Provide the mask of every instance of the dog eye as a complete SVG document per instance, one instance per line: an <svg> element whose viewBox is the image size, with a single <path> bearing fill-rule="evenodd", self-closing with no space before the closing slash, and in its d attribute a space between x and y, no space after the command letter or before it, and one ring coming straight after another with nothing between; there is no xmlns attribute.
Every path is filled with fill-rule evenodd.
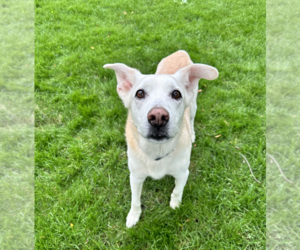
<svg viewBox="0 0 300 250"><path fill-rule="evenodd" d="M177 99L181 98L181 94L178 90L174 90L172 93L172 98L177 100Z"/></svg>
<svg viewBox="0 0 300 250"><path fill-rule="evenodd" d="M136 97L140 98L141 99L145 97L145 93L144 90L138 90L136 93Z"/></svg>

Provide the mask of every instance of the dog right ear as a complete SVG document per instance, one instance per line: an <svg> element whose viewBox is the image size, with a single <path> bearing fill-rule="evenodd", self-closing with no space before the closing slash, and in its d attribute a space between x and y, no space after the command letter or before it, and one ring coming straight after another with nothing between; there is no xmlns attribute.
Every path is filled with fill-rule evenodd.
<svg viewBox="0 0 300 250"><path fill-rule="evenodd" d="M188 106L193 96L193 92L198 85L199 80L202 78L209 80L213 80L217 78L219 74L217 69L211 66L203 64L193 64L182 68L175 73L174 76L178 78L179 82L183 83L184 86L187 94L186 103Z"/></svg>
<svg viewBox="0 0 300 250"><path fill-rule="evenodd" d="M112 69L115 71L117 79L117 91L119 96L123 102L126 108L130 107L129 106L130 89L131 90L133 85L135 84L137 79L141 74L137 69L131 68L121 63L116 63L114 64L105 64L102 68Z"/></svg>

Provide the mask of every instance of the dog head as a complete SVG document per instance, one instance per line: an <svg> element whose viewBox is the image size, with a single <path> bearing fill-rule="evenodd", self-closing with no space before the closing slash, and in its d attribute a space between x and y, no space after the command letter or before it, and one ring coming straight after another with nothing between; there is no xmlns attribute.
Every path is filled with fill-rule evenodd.
<svg viewBox="0 0 300 250"><path fill-rule="evenodd" d="M182 122L185 108L189 106L196 92L198 81L202 78L212 80L218 77L218 71L213 67L202 64L196 64L190 65L179 70L174 75L143 75L137 70L120 63L114 64L107 64L102 67L115 70L117 81L117 91L126 108L131 110L133 121L140 135L150 141L157 143L164 142L176 136Z"/></svg>

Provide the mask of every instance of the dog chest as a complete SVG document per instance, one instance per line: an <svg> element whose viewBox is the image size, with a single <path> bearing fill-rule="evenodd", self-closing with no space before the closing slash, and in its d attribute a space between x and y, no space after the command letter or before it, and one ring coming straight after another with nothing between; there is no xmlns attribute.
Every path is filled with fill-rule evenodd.
<svg viewBox="0 0 300 250"><path fill-rule="evenodd" d="M145 154L141 155L136 155L132 150L128 149L128 165L130 172L137 176L141 177L145 177L149 176L154 179L160 179L166 175L170 175L174 176L186 169L189 165L190 160L191 146L179 151L176 150L165 157L159 160L155 160L150 158Z"/></svg>

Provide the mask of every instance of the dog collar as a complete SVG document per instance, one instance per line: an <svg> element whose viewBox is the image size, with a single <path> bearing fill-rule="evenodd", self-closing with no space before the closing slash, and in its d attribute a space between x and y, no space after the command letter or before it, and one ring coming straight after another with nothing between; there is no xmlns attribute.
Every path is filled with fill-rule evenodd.
<svg viewBox="0 0 300 250"><path fill-rule="evenodd" d="M155 161L158 161L164 158L170 154L170 153L174 151L174 149L172 150L167 154L165 156L159 157L156 158Z"/></svg>

